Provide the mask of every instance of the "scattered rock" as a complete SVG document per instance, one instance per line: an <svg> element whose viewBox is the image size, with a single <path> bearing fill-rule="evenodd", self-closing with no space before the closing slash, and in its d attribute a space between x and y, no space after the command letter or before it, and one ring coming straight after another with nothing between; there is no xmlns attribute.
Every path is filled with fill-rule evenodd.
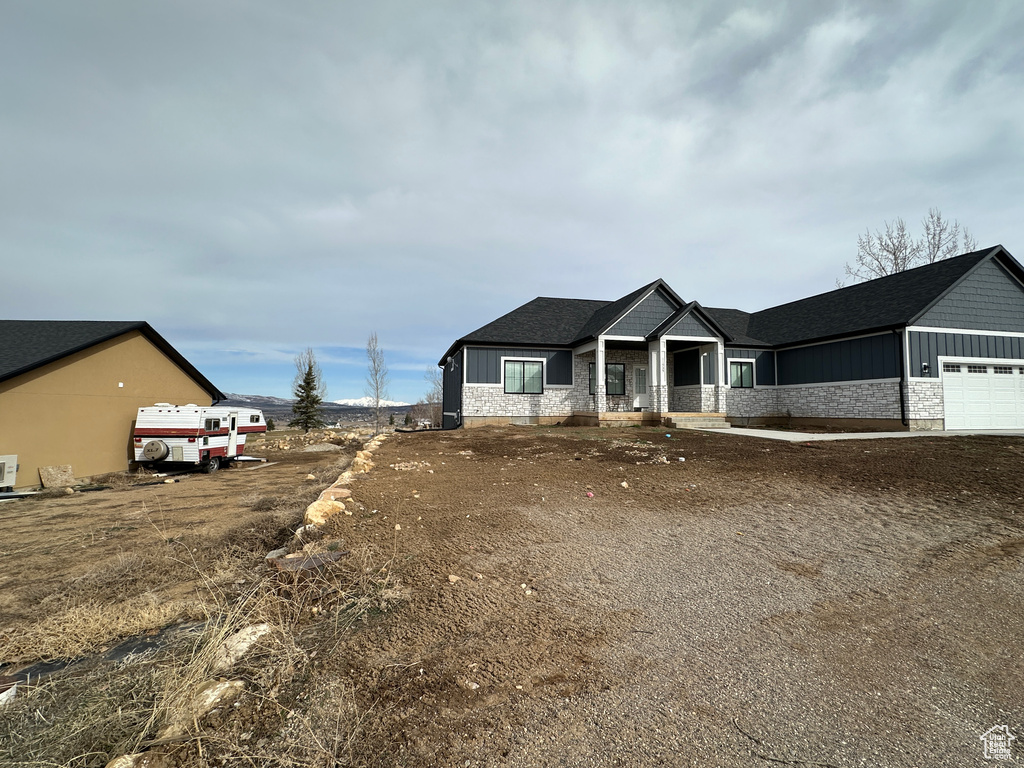
<svg viewBox="0 0 1024 768"><path fill-rule="evenodd" d="M271 631L270 625L266 623L260 623L242 629L226 638L223 643L217 650L212 669L216 673L226 672L239 660L240 660L259 639Z"/></svg>
<svg viewBox="0 0 1024 768"><path fill-rule="evenodd" d="M624 482L620 483L621 487L625 489L628 489L629 487L628 482L626 481L622 481Z"/></svg>
<svg viewBox="0 0 1024 768"><path fill-rule="evenodd" d="M314 481L317 479L315 475L311 474L307 474L305 477L306 482L307 481Z"/></svg>
<svg viewBox="0 0 1024 768"><path fill-rule="evenodd" d="M336 562L350 553L346 551L325 551L316 553L298 552L270 561L275 567L284 572L296 572L317 570L330 563Z"/></svg>
<svg viewBox="0 0 1024 768"><path fill-rule="evenodd" d="M63 488L73 485L75 481L71 465L56 465L52 466L40 467L38 471L43 488Z"/></svg>
<svg viewBox="0 0 1024 768"><path fill-rule="evenodd" d="M448 578L449 582L453 584L461 580L460 576L454 575L449 575Z"/></svg>
<svg viewBox="0 0 1024 768"><path fill-rule="evenodd" d="M275 549L267 553L265 557L266 560L270 560L279 558L283 557L288 554L288 547L280 547L282 548Z"/></svg>
<svg viewBox="0 0 1024 768"><path fill-rule="evenodd" d="M340 446L327 442L323 443L318 443L309 445L302 448L303 452L339 452L343 450Z"/></svg>
<svg viewBox="0 0 1024 768"><path fill-rule="evenodd" d="M67 495L71 495L75 493L74 489L70 487L68 487L64 489L64 493Z"/></svg>
<svg viewBox="0 0 1024 768"><path fill-rule="evenodd" d="M0 709L2 709L14 700L17 694L17 685L16 683L0 693Z"/></svg>
<svg viewBox="0 0 1024 768"><path fill-rule="evenodd" d="M330 518L339 513L345 511L345 506L341 501L316 500L306 508L304 516L304 523L320 526L324 525Z"/></svg>
<svg viewBox="0 0 1024 768"><path fill-rule="evenodd" d="M157 741L186 734L191 726L220 705L228 703L237 697L244 688L244 682L240 680L207 681L197 689L191 702L190 712L182 713L183 717L180 721L170 723L162 728L157 735Z"/></svg>

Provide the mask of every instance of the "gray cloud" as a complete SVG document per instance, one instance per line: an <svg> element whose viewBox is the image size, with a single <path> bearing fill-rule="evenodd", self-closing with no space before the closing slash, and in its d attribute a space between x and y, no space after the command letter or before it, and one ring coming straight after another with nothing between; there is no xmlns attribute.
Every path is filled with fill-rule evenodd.
<svg viewBox="0 0 1024 768"><path fill-rule="evenodd" d="M984 11L957 3L781 3L761 8L719 3L328 3L222 2L45 4L9 3L0 32L0 255L8 287L3 316L147 319L184 350L235 349L277 360L283 350L313 345L360 348L370 328L412 361L432 362L453 338L539 294L614 298L659 275L702 303L753 309L830 288L854 253L857 233L900 215L914 223L933 205L968 225L983 244L999 242L1024 254L1019 198L1024 162L1021 37L1024 13L1010 1L987 4Z"/></svg>

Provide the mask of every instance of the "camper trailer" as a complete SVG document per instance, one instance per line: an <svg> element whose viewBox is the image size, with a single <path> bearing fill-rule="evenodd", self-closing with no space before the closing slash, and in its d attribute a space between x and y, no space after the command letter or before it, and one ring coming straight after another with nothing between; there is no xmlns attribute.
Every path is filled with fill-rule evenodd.
<svg viewBox="0 0 1024 768"><path fill-rule="evenodd" d="M135 461L145 466L156 467L170 464L198 466L211 473L243 454L247 434L267 432L266 423L261 411L256 409L219 406L177 405L159 403L154 406L139 408L133 434Z"/></svg>

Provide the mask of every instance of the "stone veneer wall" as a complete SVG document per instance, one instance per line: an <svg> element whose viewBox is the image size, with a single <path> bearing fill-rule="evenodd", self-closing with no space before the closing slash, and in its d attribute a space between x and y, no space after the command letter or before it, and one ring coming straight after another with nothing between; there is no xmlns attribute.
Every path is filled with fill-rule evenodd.
<svg viewBox="0 0 1024 768"><path fill-rule="evenodd" d="M729 416L742 417L772 417L785 416L784 411L780 411L778 403L778 390L774 387L767 387L763 388L732 388L728 394L728 406L726 411Z"/></svg>
<svg viewBox="0 0 1024 768"><path fill-rule="evenodd" d="M688 413L701 411L701 385L686 385L671 388L669 410L672 412L679 412Z"/></svg>
<svg viewBox="0 0 1024 768"><path fill-rule="evenodd" d="M834 384L780 387L776 388L779 411L791 417L869 419L901 419L899 390L900 384L897 380L846 384L840 383Z"/></svg>
<svg viewBox="0 0 1024 768"><path fill-rule="evenodd" d="M905 395L908 420L913 428L921 428L942 429L944 425L944 395L941 380L934 381L907 381Z"/></svg>
<svg viewBox="0 0 1024 768"><path fill-rule="evenodd" d="M506 394L501 386L464 385L463 390L462 414L466 417L482 416L493 417L571 416L573 411L573 388L546 388L542 394Z"/></svg>

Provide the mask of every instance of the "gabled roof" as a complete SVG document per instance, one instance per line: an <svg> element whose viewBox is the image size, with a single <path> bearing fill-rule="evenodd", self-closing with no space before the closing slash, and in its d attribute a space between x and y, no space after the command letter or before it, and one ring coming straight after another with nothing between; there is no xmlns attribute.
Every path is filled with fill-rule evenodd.
<svg viewBox="0 0 1024 768"><path fill-rule="evenodd" d="M604 307L597 310L590 319L579 331L574 343L579 344L596 338L614 325L649 294L660 288L666 292L680 307L686 305L665 282L660 278L615 301L607 303Z"/></svg>
<svg viewBox="0 0 1024 768"><path fill-rule="evenodd" d="M132 331L139 331L216 400L227 399L223 394L146 322L84 321L46 321L0 320L0 381L5 381Z"/></svg>
<svg viewBox="0 0 1024 768"><path fill-rule="evenodd" d="M752 313L731 309L708 308L708 312L729 333L732 343L768 346L779 346L901 327L911 324L930 308L984 261L997 257L1014 271L1021 273L1021 267L1000 245L887 276Z"/></svg>
<svg viewBox="0 0 1024 768"><path fill-rule="evenodd" d="M775 347L903 327L912 324L986 260L996 259L1024 284L1024 268L1000 245L752 313L730 308L703 308L696 302L684 303L661 278L611 302L543 297L535 299L454 342L438 365L465 344L574 347L598 337L610 328L654 290L663 290L680 308L646 338L655 338L689 312L699 313L729 344L765 347Z"/></svg>
<svg viewBox="0 0 1024 768"><path fill-rule="evenodd" d="M707 307L705 311L724 332L725 339L731 343L753 346L771 346L768 342L753 338L748 332L751 314L737 309Z"/></svg>
<svg viewBox="0 0 1024 768"><path fill-rule="evenodd" d="M661 287L676 303L685 304L660 278L615 301L608 301L539 297L517 308L454 342L439 362L439 366L464 344L506 344L520 346L548 347L552 346L567 347L575 346L597 336L616 322L653 290Z"/></svg>
<svg viewBox="0 0 1024 768"><path fill-rule="evenodd" d="M749 327L750 336L769 340L776 345L902 326L908 324L982 261L993 249L986 249L829 292L761 311L753 315Z"/></svg>
<svg viewBox="0 0 1024 768"><path fill-rule="evenodd" d="M725 338L730 338L723 326L719 323L695 300L683 306L669 317L647 336L648 340L658 338L672 328L684 317L690 314L697 316L714 331Z"/></svg>

